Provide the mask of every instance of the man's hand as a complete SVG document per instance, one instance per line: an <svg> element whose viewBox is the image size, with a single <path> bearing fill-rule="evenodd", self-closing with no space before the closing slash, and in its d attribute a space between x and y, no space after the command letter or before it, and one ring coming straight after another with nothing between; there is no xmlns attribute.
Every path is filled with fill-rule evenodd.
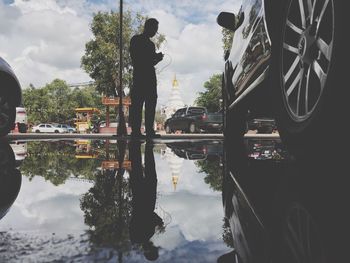
<svg viewBox="0 0 350 263"><path fill-rule="evenodd" d="M164 55L161 51L160 53L157 53L157 60L158 62L162 60L163 60Z"/></svg>

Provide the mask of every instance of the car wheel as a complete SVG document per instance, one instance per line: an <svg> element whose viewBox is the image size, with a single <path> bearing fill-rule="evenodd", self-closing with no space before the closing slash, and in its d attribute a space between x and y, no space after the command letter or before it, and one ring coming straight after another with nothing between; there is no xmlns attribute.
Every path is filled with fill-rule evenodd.
<svg viewBox="0 0 350 263"><path fill-rule="evenodd" d="M196 133L197 132L197 128L195 123L194 122L190 123L190 124L188 128L189 133Z"/></svg>
<svg viewBox="0 0 350 263"><path fill-rule="evenodd" d="M0 93L0 136L3 136L8 134L8 133L12 128L15 121L16 111L16 109L9 100L4 94Z"/></svg>
<svg viewBox="0 0 350 263"><path fill-rule="evenodd" d="M54 133L59 133L59 131L57 130L55 130Z"/></svg>
<svg viewBox="0 0 350 263"><path fill-rule="evenodd" d="M345 92L341 79L346 77L342 72L343 68L341 60L348 52L343 43L342 18L341 10L345 6L343 1L326 0L314 1L287 0L281 25L281 33L272 51L272 66L271 83L273 99L276 103L275 107L277 126L282 138L292 152L296 154L307 153L322 142L327 141L328 136L340 119L341 113L345 111L339 107Z"/></svg>
<svg viewBox="0 0 350 263"><path fill-rule="evenodd" d="M169 125L166 125L165 130L167 134L168 134L172 133L171 129Z"/></svg>
<svg viewBox="0 0 350 263"><path fill-rule="evenodd" d="M35 133L40 133L40 130L35 130Z"/></svg>

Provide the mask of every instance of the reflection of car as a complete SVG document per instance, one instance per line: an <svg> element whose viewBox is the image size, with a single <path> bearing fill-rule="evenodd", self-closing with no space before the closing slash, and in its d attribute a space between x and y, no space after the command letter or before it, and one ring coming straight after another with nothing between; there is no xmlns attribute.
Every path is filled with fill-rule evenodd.
<svg viewBox="0 0 350 263"><path fill-rule="evenodd" d="M223 150L223 146L221 142L215 142L217 141L209 142L188 142L184 141L186 142L178 142L166 143L167 147L169 147L178 157L189 160L202 160L207 158L210 156L222 156Z"/></svg>
<svg viewBox="0 0 350 263"><path fill-rule="evenodd" d="M338 156L324 158L321 153L317 156L311 156L308 160L297 161L289 159L283 162L277 162L269 160L256 160L248 159L245 152L244 145L233 144L226 148L223 190L223 201L225 213L225 217L229 224L232 236L234 251L233 253L223 255L218 262L253 263L287 263L305 262L309 263L328 262L348 262L348 249L343 241L348 239L349 227L347 218L348 210L343 208L348 207L349 194L346 178L343 173L338 174L334 171L346 171L347 163L342 161Z"/></svg>
<svg viewBox="0 0 350 263"><path fill-rule="evenodd" d="M36 133L65 133L67 130L63 128L58 127L54 124L40 124L32 127L32 131Z"/></svg>
<svg viewBox="0 0 350 263"><path fill-rule="evenodd" d="M19 166L22 161L26 158L27 154L27 142L15 141L13 143L12 141L10 145L15 155L16 165L17 166Z"/></svg>
<svg viewBox="0 0 350 263"><path fill-rule="evenodd" d="M259 112L263 110L272 113L276 117L278 129L282 138L292 150L297 150L296 145L304 145L302 151L317 146L326 141L343 115L347 114L348 110L343 108L342 102L349 98L346 94L347 90L341 83L347 83L344 59L349 57L349 49L345 43L346 22L345 17L347 1L323 0L318 1L294 0L252 0L244 1L238 15L226 12L220 13L217 19L218 24L234 33L232 48L225 54L225 69L223 77L223 98L226 114L226 136L234 133L243 134L245 130L244 122L247 110L251 112Z"/></svg>
<svg viewBox="0 0 350 263"><path fill-rule="evenodd" d="M19 170L15 166L15 159L13 151L8 143L0 140L0 220L7 214L10 208L16 199L21 188L22 176Z"/></svg>
<svg viewBox="0 0 350 263"><path fill-rule="evenodd" d="M15 121L16 115L16 107L21 104L21 88L17 78L8 63L0 57L0 86L1 84L0 91L0 136L6 135L9 131L13 129Z"/></svg>

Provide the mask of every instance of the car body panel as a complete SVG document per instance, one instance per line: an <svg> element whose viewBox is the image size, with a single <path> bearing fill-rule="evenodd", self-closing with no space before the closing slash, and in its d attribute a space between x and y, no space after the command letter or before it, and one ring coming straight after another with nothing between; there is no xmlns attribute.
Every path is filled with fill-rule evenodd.
<svg viewBox="0 0 350 263"><path fill-rule="evenodd" d="M262 75L269 65L269 59L271 55L271 44L266 25L264 15L264 5L262 0L248 0L244 2L238 15L238 19L243 19L242 23L235 32L231 50L228 58L225 63L224 79L225 83L224 88L230 104L252 85L257 78Z"/></svg>
<svg viewBox="0 0 350 263"><path fill-rule="evenodd" d="M2 84L2 89L3 87L7 87L10 89L6 92L11 92L11 97L12 101L14 104L14 106L18 106L21 104L22 98L21 87L19 82L16 76L11 67L4 59L0 57L0 80Z"/></svg>

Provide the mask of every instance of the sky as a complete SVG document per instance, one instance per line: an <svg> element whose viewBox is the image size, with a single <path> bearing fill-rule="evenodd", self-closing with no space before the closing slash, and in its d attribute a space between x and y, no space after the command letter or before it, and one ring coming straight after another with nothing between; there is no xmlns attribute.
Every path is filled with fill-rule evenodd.
<svg viewBox="0 0 350 263"><path fill-rule="evenodd" d="M119 0L0 0L0 54L12 67L20 81L22 88L28 87L30 83L37 87L42 86L56 78L64 79L69 83L87 82L91 80L80 66L80 61L85 49L85 43L93 37L89 27L94 13L100 11L119 10ZM213 74L222 72L223 66L223 55L221 29L216 23L216 17L222 11L234 12L238 10L241 0L212 0L208 1L198 0L124 0L124 10L141 13L150 17L155 17L159 22L159 32L165 35L167 40L159 51L166 54L163 61L158 66L158 70L164 68L158 75L158 107L166 105L171 93L172 80L176 74L184 104L192 105L199 92L204 91L203 85Z"/></svg>

